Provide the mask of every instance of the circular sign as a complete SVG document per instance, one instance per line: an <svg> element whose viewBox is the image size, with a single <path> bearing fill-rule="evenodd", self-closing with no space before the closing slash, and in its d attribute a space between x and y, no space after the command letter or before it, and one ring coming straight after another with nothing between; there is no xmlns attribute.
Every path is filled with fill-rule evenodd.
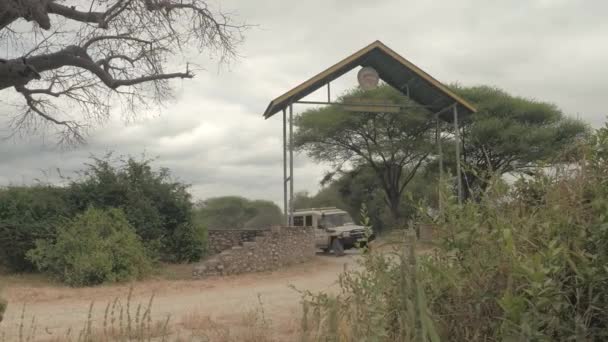
<svg viewBox="0 0 608 342"><path fill-rule="evenodd" d="M379 74L374 68L370 67L362 67L358 73L357 77L360 87L365 90L369 90L373 89L377 87L379 82Z"/></svg>

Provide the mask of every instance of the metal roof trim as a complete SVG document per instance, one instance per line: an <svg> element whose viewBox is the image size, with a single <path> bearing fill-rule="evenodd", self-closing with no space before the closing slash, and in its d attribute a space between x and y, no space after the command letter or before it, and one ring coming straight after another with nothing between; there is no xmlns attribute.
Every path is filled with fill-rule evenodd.
<svg viewBox="0 0 608 342"><path fill-rule="evenodd" d="M370 44L316 75L271 101L263 115L266 119L286 108L292 103L299 100L320 88L327 82L337 78L349 71L360 65L359 60L362 59L375 49L379 50L421 79L427 82L441 93L450 98L471 112L476 112L475 107L454 93L448 88L429 74L418 67L394 51L378 40ZM322 82L319 86L315 84ZM400 88L399 91L404 92Z"/></svg>

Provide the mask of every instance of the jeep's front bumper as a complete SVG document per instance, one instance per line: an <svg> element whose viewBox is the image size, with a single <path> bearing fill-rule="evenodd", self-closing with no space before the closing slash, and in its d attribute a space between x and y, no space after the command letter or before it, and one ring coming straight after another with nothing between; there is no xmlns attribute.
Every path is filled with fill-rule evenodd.
<svg viewBox="0 0 608 342"><path fill-rule="evenodd" d="M339 239L345 249L350 249L357 246L361 247L365 245L365 244L374 240L375 238L375 234L371 233L373 234L367 239L366 240L365 236L359 235L353 235L341 236Z"/></svg>

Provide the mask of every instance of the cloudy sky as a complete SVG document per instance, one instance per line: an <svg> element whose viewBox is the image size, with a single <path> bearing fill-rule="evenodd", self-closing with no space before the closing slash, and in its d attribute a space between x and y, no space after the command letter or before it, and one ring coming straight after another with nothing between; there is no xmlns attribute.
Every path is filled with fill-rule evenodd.
<svg viewBox="0 0 608 342"><path fill-rule="evenodd" d="M360 0L236 0L218 1L214 4L255 26L246 32L246 40L239 50L241 58L229 65L219 68L214 62L201 57L197 62L207 68L194 79L176 83L177 98L159 115L126 123L118 118L92 132L87 144L65 152L35 139L16 139L0 142L0 184L26 184L38 179L53 181L57 179L55 168L67 174L79 168L89 155L114 151L118 154L146 155L157 158L156 165L170 168L177 178L192 185L191 190L197 199L223 195L238 195L282 202L281 120L279 116L263 121L262 114L269 101L376 39L381 41L444 83L458 82L464 85L488 84L498 86L512 93L556 103L569 115L581 118L594 126L601 125L606 117L608 86L608 19L608 2L601 0L521 0L499 1L475 0L450 1ZM316 164L300 154L296 160L296 190L315 192L326 166ZM334 94L356 85L355 74L349 73L332 87ZM10 113L5 107L3 115L7 117ZM296 113L306 108L295 107Z"/></svg>

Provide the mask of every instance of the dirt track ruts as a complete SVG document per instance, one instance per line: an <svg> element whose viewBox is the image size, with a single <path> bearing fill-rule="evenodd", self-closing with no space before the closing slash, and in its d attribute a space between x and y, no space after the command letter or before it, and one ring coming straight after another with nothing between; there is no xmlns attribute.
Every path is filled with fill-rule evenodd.
<svg viewBox="0 0 608 342"><path fill-rule="evenodd" d="M317 255L312 261L273 272L251 274L227 277L218 277L200 280L150 280L126 284L77 289L65 287L9 285L3 292L10 304L0 329L8 341L17 336L23 308L25 304L25 320L26 326L35 317L37 329L37 340L62 335L69 328L80 330L86 320L91 302L94 302L93 317L94 321L102 321L106 304L118 297L124 301L132 284L133 288L132 305L146 305L154 294L152 313L154 319L161 320L169 314L174 328L179 328L180 318L187 314L195 312L203 315L207 315L216 322L227 325L238 324L243 314L258 307L261 299L266 317L269 318L278 336L289 336L297 327L300 316L300 294L292 289L290 284L301 290L322 291L334 291L337 287L336 280L345 267L354 267L357 256L352 253L338 259L330 255Z"/></svg>

